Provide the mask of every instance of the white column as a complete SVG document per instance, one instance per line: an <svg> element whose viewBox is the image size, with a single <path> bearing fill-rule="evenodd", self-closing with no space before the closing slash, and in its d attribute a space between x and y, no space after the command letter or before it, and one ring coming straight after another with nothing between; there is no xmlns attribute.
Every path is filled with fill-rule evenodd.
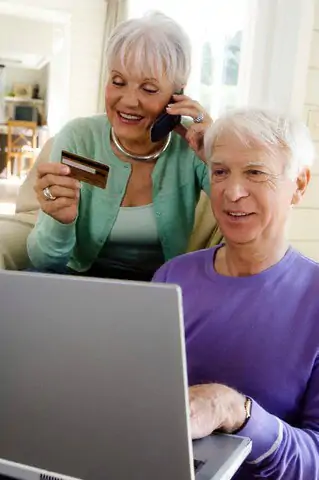
<svg viewBox="0 0 319 480"><path fill-rule="evenodd" d="M49 64L48 73L48 90L47 94L48 116L48 124L50 135L55 135L69 119L70 79L70 24L61 25L56 25L55 36L56 45L55 46L54 53Z"/></svg>

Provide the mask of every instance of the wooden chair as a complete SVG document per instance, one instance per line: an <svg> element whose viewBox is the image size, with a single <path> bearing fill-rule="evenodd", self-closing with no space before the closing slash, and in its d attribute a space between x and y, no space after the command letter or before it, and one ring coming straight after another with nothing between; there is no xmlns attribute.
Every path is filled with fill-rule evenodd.
<svg viewBox="0 0 319 480"><path fill-rule="evenodd" d="M32 167L36 157L37 139L37 122L19 121L15 121L11 120L7 122L8 131L7 136L6 166L7 178L9 178L12 174L14 163L16 163L15 168L17 174L20 178L22 171L22 160L29 160L28 170Z"/></svg>

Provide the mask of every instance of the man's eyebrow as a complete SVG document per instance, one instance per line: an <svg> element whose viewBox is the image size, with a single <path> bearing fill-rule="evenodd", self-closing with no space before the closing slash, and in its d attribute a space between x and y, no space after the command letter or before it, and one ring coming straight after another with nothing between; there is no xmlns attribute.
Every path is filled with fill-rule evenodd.
<svg viewBox="0 0 319 480"><path fill-rule="evenodd" d="M259 161L250 161L243 165L245 169L245 167L267 167L267 165L265 162ZM213 157L210 162L213 165L227 165L227 161L225 161L221 159L215 157L215 158Z"/></svg>
<svg viewBox="0 0 319 480"><path fill-rule="evenodd" d="M225 163L224 161L215 157L213 157L210 162L213 165L224 165Z"/></svg>
<svg viewBox="0 0 319 480"><path fill-rule="evenodd" d="M267 167L266 163L265 162L257 161L253 161L249 162L244 166L249 167Z"/></svg>

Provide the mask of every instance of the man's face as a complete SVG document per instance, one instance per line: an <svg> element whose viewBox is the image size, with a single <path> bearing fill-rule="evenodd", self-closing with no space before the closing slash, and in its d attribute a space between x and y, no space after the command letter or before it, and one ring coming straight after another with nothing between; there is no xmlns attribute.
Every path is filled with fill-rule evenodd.
<svg viewBox="0 0 319 480"><path fill-rule="evenodd" d="M212 210L224 236L228 242L242 244L257 242L278 238L278 235L284 235L286 222L292 205L300 200L309 180L309 171L305 169L294 181L285 174L285 168L289 153L287 149L275 147L271 151L256 143L246 146L234 135L224 133L215 143L211 159L211 198Z"/></svg>

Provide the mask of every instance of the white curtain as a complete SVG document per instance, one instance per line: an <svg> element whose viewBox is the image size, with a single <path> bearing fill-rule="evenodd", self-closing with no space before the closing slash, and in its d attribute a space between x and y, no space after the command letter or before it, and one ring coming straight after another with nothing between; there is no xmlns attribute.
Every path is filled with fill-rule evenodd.
<svg viewBox="0 0 319 480"><path fill-rule="evenodd" d="M5 115L5 104L4 100L5 94L5 67L4 65L0 65L0 123L5 123L6 120Z"/></svg>
<svg viewBox="0 0 319 480"><path fill-rule="evenodd" d="M102 52L101 65L99 87L98 98L97 113L104 113L105 109L105 94L106 72L106 55L105 55L108 39L114 27L119 23L124 20L128 19L128 4L129 0L106 0L106 7L104 27Z"/></svg>

